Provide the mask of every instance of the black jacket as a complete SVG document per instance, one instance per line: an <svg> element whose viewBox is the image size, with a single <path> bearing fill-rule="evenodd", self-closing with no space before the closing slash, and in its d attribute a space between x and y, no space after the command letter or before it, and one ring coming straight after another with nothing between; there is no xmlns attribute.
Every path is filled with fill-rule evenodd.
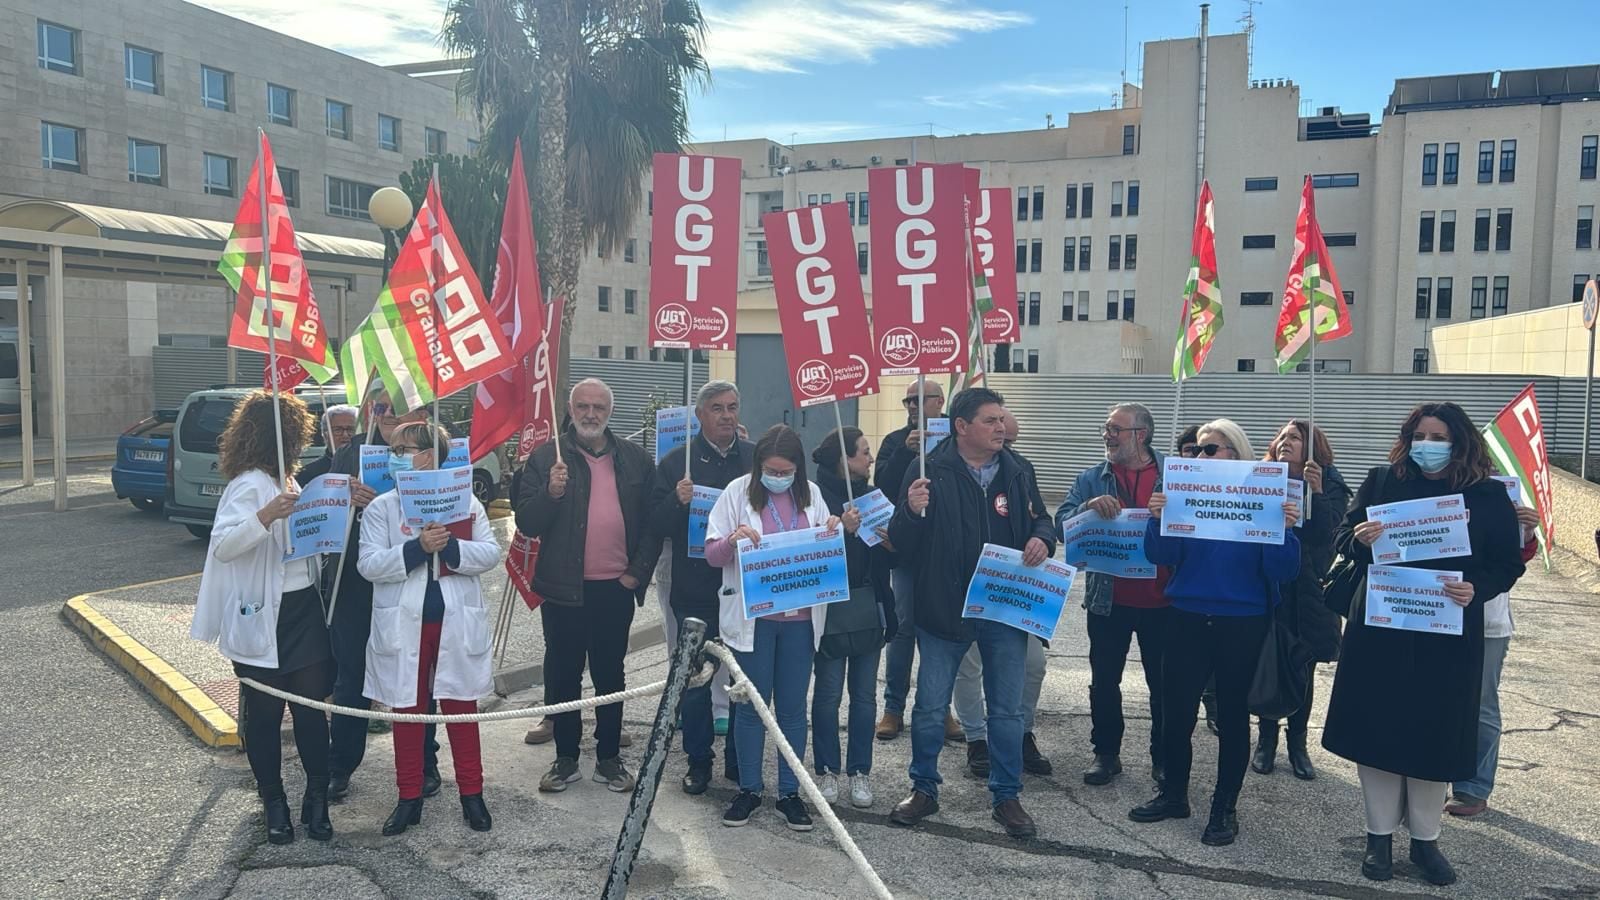
<svg viewBox="0 0 1600 900"><path fill-rule="evenodd" d="M1305 644L1316 662L1337 661L1341 628L1340 617L1324 604L1322 582L1333 562L1335 535L1345 516L1351 500L1351 491L1336 468L1330 465L1324 469L1323 492L1311 495L1310 518L1298 530L1301 552L1300 568L1295 581L1282 584L1282 602L1277 612Z"/></svg>
<svg viewBox="0 0 1600 900"><path fill-rule="evenodd" d="M679 614L696 617L714 625L718 622L720 607L719 594L722 584L722 569L710 566L704 559L689 559L687 533L688 507L677 501L676 485L684 476L686 447L679 447L669 452L656 468L650 502L652 530L656 538L656 559L659 555L661 541L672 540L671 606ZM697 485L721 489L734 479L751 473L754 468L754 443L737 439L725 457L700 435L695 435L687 446L692 452L691 480Z"/></svg>
<svg viewBox="0 0 1600 900"><path fill-rule="evenodd" d="M905 498L914 479L907 479L898 496L897 508L888 530L902 568L910 567L914 580L914 619L916 626L946 640L963 641L975 639L972 623L961 616L966 592L985 542L1020 550L1033 538L1039 538L1053 555L1056 544L1055 527L1043 503L1030 468L1013 451L999 450L1000 467L990 488L996 499L1004 493L1006 531L997 534L991 526L990 498L984 495L959 454L955 438L945 440L926 456L927 476L930 481L930 500L924 516L913 515Z"/></svg>
<svg viewBox="0 0 1600 900"><path fill-rule="evenodd" d="M891 555L883 545L868 546L858 535L845 535L847 567L853 602L858 589L870 589L872 597L881 611L878 616L879 627L884 633L881 639L886 641L894 636L897 620L890 581ZM832 472L816 471L815 481L831 514L841 516L846 507L847 497L843 478ZM858 498L872 490L871 486L864 480L852 481L851 490L854 497ZM830 611L828 631L833 632L834 612Z"/></svg>
<svg viewBox="0 0 1600 900"><path fill-rule="evenodd" d="M906 474L916 462L918 454L906 446L906 439L915 428L915 424L909 424L886 435L880 447L874 466L873 484L884 491L886 497L895 500L902 495Z"/></svg>
<svg viewBox="0 0 1600 900"><path fill-rule="evenodd" d="M577 443L574 430L568 429L560 436L562 456L567 465L568 479L565 493L558 499L551 498L548 491L549 473L556 460L555 445L548 442L532 452L523 471L516 500L515 518L518 530L528 536L541 538L541 548L535 570L533 588L545 601L566 606L582 606L583 600L585 549L591 481L588 452ZM641 605L660 551L659 540L649 525L648 511L653 474L649 454L635 443L615 438L608 429L606 434L610 447L605 457L614 468L629 563L626 573L639 581L635 600Z"/></svg>

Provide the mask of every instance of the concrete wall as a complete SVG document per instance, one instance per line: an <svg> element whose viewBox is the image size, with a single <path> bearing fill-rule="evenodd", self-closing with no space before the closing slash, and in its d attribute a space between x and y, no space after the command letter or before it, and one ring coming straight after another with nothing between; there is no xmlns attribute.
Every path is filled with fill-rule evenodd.
<svg viewBox="0 0 1600 900"><path fill-rule="evenodd" d="M1496 373L1582 377L1587 373L1589 334L1582 326L1581 305L1567 303L1562 305L1452 325L1432 330L1428 338L1436 373L1481 374Z"/></svg>
<svg viewBox="0 0 1600 900"><path fill-rule="evenodd" d="M1556 545L1577 554L1592 563L1600 562L1600 555L1596 549L1595 534L1600 528L1600 486L1583 480L1563 470L1552 470L1555 520Z"/></svg>

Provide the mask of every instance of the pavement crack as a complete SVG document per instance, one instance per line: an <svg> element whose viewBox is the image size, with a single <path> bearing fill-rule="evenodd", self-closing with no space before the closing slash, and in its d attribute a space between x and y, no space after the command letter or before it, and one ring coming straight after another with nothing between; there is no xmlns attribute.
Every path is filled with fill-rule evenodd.
<svg viewBox="0 0 1600 900"><path fill-rule="evenodd" d="M1543 727L1529 727L1506 729L1502 732L1503 735L1536 733L1549 733L1566 726L1581 729L1586 727L1582 720L1589 719L1600 719L1600 716L1571 710L1547 707L1554 715L1554 721Z"/></svg>

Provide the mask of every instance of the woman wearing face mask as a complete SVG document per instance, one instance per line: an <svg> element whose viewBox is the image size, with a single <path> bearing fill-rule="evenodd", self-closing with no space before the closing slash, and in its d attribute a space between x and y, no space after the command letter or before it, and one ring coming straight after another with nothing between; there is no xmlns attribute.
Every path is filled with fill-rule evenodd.
<svg viewBox="0 0 1600 900"><path fill-rule="evenodd" d="M827 629L827 607L822 605L746 620L736 546L742 538L759 545L762 535L821 526L837 527L841 519L830 514L818 486L807 480L803 446L797 434L787 426L775 425L755 445L753 472L729 482L709 515L705 552L707 564L723 568L719 621L722 640L735 651L739 664L765 702L775 703L775 715L785 739L803 760L806 737L806 703L814 655ZM752 712L734 716L734 734L738 749L740 790L721 819L726 827L744 826L762 804L765 731L761 719ZM778 762L778 809L792 830L809 831L814 825L798 792L798 779L781 755Z"/></svg>
<svg viewBox="0 0 1600 900"><path fill-rule="evenodd" d="M1333 463L1333 451L1323 431L1297 418L1284 426L1269 445L1265 460L1287 463L1290 478L1304 482L1310 517L1295 529L1300 539L1301 558L1298 576L1282 585L1283 599L1280 615L1312 654L1306 696L1301 708L1287 719L1287 755L1295 778L1312 781L1316 774L1307 750L1307 732L1314 686L1315 663L1337 660L1341 620L1324 604L1321 581L1334 561L1333 537L1349 506L1351 492ZM1258 719L1258 743L1250 766L1260 775L1274 771L1280 724L1274 719Z"/></svg>
<svg viewBox="0 0 1600 900"><path fill-rule="evenodd" d="M1518 520L1503 485L1489 478L1491 466L1483 436L1461 408L1453 403L1426 403L1412 410L1389 454L1390 465L1370 471L1335 539L1337 552L1364 565L1373 563L1372 547L1384 526L1367 520L1367 508L1377 504L1461 494L1468 514L1472 555L1408 563L1410 567L1462 572L1462 580L1443 585L1450 600L1464 608L1462 635L1435 634L1365 625L1365 585L1358 588L1352 601L1323 736L1323 748L1358 765L1365 808L1367 846L1361 873L1373 881L1392 878L1392 834L1404 822L1411 836L1410 859L1433 885L1453 884L1457 875L1437 847L1447 783L1473 777L1477 760L1477 732L1484 651L1484 603L1511 588L1524 570Z"/></svg>
<svg viewBox="0 0 1600 900"><path fill-rule="evenodd" d="M425 713L433 697L444 715L476 713L477 699L491 691L490 628L478 577L498 565L502 555L481 503L471 498L471 520L449 528L434 522L421 527L407 526L398 488L372 500L362 521L359 571L373 583L371 636L368 644L365 695L402 713ZM398 835L422 820L424 724L396 722L393 731L399 803L382 828L385 835ZM447 726L464 819L474 831L489 831L493 822L483 800L478 724L453 722ZM391 473L433 469L435 450L442 455L449 439L445 430L423 423L410 423L395 429L391 444Z"/></svg>

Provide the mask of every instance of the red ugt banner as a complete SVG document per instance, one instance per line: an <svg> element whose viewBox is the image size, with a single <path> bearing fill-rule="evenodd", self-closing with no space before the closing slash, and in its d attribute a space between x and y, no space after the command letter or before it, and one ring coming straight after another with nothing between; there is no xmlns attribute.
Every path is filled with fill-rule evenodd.
<svg viewBox="0 0 1600 900"><path fill-rule="evenodd" d="M1014 246L1015 223L1009 214L1012 202L1012 190L1008 188L982 188L971 206L974 265L982 271L994 299L994 309L984 314L982 322L982 344L1010 344L1020 341L1020 324L1016 310L1012 303L1017 287L1016 271L1005 251Z"/></svg>
<svg viewBox="0 0 1600 900"><path fill-rule="evenodd" d="M741 163L735 158L656 154L653 163L653 196L649 342L652 347L692 349L731 349L734 343L740 245Z"/></svg>
<svg viewBox="0 0 1600 900"><path fill-rule="evenodd" d="M529 356L526 401L525 425L520 436L516 459L520 464L540 445L552 439L556 430L553 408L553 392L558 373L554 360L560 344L564 299L559 297L544 306L545 319L542 336Z"/></svg>
<svg viewBox="0 0 1600 900"><path fill-rule="evenodd" d="M848 212L842 202L766 214L763 224L772 265L776 301L793 396L800 407L854 398L877 392L877 382L864 298L857 266L855 242Z"/></svg>
<svg viewBox="0 0 1600 900"><path fill-rule="evenodd" d="M872 255L873 316L881 374L939 374L963 371L966 361L969 300L963 166L959 164L874 169L868 172L869 191L875 199L884 197L890 202L876 204L869 232Z"/></svg>

